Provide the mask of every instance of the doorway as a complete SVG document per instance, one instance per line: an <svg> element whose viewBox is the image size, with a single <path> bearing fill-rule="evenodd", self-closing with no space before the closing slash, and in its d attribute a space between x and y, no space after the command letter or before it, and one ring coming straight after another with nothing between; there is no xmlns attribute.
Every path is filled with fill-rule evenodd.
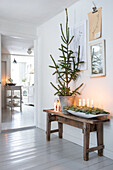
<svg viewBox="0 0 113 170"><path fill-rule="evenodd" d="M2 70L1 74L2 86L2 91L1 89L2 95L2 131L9 130L19 129L22 128L33 127L35 126L34 105L34 55L33 51L34 46L33 45L34 41L26 39L16 38L11 37L2 35L2 50L1 61L2 59L1 65L3 69ZM21 102L22 106L22 109L19 107ZM30 53L27 52L31 49ZM13 106L12 108L9 106ZM21 89L21 91L18 90Z"/></svg>

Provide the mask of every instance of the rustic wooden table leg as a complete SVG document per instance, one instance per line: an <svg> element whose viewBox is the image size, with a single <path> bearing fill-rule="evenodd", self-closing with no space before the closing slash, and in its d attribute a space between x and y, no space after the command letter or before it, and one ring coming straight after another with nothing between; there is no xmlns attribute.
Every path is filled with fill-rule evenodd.
<svg viewBox="0 0 113 170"><path fill-rule="evenodd" d="M47 127L46 131L47 129L46 133L46 137L47 141L50 141L50 133L51 127L51 123L50 119L51 115L50 113L47 113Z"/></svg>
<svg viewBox="0 0 113 170"><path fill-rule="evenodd" d="M98 146L103 145L103 123L99 124L97 124L97 144ZM99 149L101 150L98 150L98 156L103 156L103 149Z"/></svg>
<svg viewBox="0 0 113 170"><path fill-rule="evenodd" d="M59 138L62 138L63 128L63 124L59 122L58 122L59 134Z"/></svg>
<svg viewBox="0 0 113 170"><path fill-rule="evenodd" d="M84 138L83 150L84 156L84 160L87 161L89 160L89 150L88 152L89 147L89 143L90 131L90 124L86 123L83 124Z"/></svg>

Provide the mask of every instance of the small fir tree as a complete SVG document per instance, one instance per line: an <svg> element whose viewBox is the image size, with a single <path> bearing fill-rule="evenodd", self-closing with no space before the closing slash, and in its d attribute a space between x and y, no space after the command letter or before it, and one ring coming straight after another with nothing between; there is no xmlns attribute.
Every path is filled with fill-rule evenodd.
<svg viewBox="0 0 113 170"><path fill-rule="evenodd" d="M80 64L85 63L82 61L80 61L80 45L78 48L78 55L76 60L73 51L69 49L69 46L72 41L74 37L73 35L70 39L68 23L68 16L67 9L65 9L66 13L66 33L65 35L63 29L62 24L60 24L61 32L61 37L63 44L61 44L61 48L58 49L63 53L61 54L59 61L58 59L58 64L57 64L51 54L50 56L53 62L54 66L48 66L51 68L55 69L55 72L51 75L53 75L57 74L58 80L58 87L57 87L51 82L50 82L52 86L56 89L57 92L53 95L64 96L70 96L78 94L81 94L78 91L83 84L83 83L78 87L74 90L72 92L69 85L72 80L76 81L79 75L80 70L79 67Z"/></svg>

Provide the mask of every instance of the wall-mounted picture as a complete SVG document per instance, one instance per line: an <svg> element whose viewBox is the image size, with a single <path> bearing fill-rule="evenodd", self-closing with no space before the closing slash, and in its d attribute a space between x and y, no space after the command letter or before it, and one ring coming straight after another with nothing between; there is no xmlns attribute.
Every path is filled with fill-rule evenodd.
<svg viewBox="0 0 113 170"><path fill-rule="evenodd" d="M90 46L90 55L91 71L91 77L94 77L105 76L106 72L105 74L105 40L100 40L102 41L98 41L94 43L91 43Z"/></svg>
<svg viewBox="0 0 113 170"><path fill-rule="evenodd" d="M89 22L89 41L90 41L100 38L102 35L102 8L98 8L96 12L91 12L88 14Z"/></svg>
<svg viewBox="0 0 113 170"><path fill-rule="evenodd" d="M75 52L74 53L73 55L74 55L76 60L77 60L78 52L78 48L80 45L80 60L85 62L79 66L79 69L82 70L86 70L87 68L87 61L86 46L86 28L87 26L86 21L87 20L83 21L78 25L73 26L70 30L70 34L72 34L69 36L73 36L74 34L74 38L70 45L70 49Z"/></svg>

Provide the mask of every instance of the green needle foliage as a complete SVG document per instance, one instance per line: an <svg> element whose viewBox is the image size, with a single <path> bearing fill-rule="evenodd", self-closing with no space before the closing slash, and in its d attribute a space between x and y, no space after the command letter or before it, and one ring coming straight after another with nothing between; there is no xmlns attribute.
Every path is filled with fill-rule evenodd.
<svg viewBox="0 0 113 170"><path fill-rule="evenodd" d="M98 108L94 108L93 106L93 108L85 106L79 106L73 107L75 106L70 107L64 106L65 107L62 109L66 110L71 110L77 112L83 112L83 113L96 115L101 114L110 114L110 113L105 111L105 110Z"/></svg>
<svg viewBox="0 0 113 170"><path fill-rule="evenodd" d="M50 82L52 86L56 89L56 91L55 95L62 96L70 96L78 94L81 94L78 91L81 87L83 84L83 83L78 86L80 87L78 87L73 91L70 90L69 84L73 79L74 81L78 78L80 70L79 67L80 64L85 63L82 61L80 61L80 45L78 48L78 55L76 61L75 58L74 53L73 51L69 49L69 46L72 41L74 37L73 35L70 39L69 33L68 20L68 16L67 9L65 9L66 13L66 33L65 35L63 29L62 24L60 24L61 32L61 38L63 42L61 45L61 47L59 49L62 53L59 60L58 59L58 64L57 64L51 54L50 56L53 62L54 66L48 66L51 68L55 69L53 75L57 74L58 76L58 87L57 87L51 82Z"/></svg>

